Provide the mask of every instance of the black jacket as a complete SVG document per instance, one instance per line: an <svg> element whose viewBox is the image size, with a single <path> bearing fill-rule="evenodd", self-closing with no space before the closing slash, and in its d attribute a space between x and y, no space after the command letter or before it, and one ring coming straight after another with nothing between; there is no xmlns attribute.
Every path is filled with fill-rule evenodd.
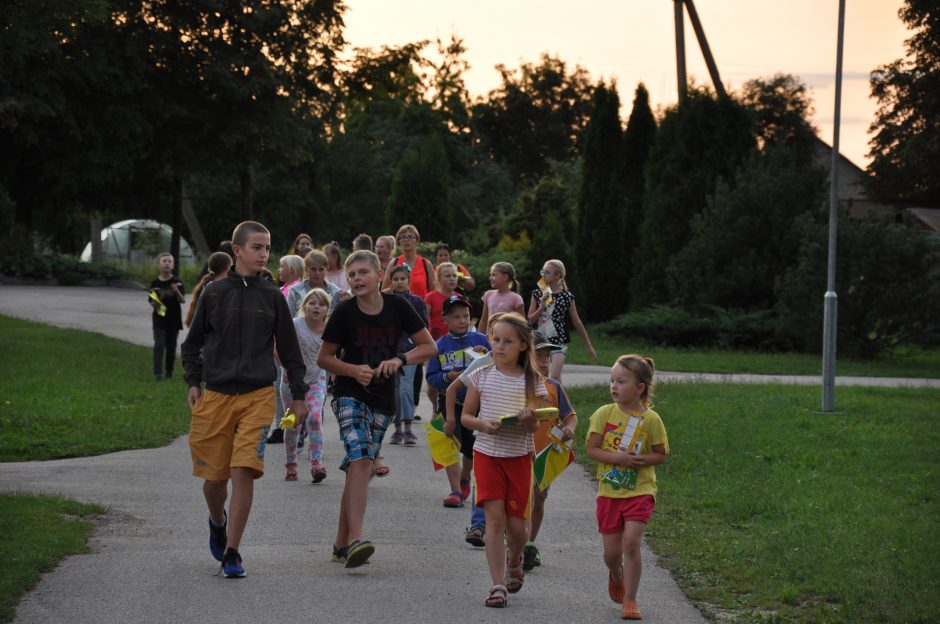
<svg viewBox="0 0 940 624"><path fill-rule="evenodd" d="M207 284L199 297L194 318L181 350L187 385L199 387L204 380L207 389L229 395L247 393L272 385L278 376L273 356L275 340L281 363L286 370L293 400L303 400L307 389L304 379L305 367L285 298L273 283L257 277L243 276L230 271L228 278Z"/></svg>

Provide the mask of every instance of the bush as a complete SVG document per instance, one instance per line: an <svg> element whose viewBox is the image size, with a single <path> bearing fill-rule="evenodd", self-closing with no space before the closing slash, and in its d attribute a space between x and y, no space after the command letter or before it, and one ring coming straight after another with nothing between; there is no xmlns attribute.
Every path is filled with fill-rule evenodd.
<svg viewBox="0 0 940 624"><path fill-rule="evenodd" d="M9 255L0 257L0 274L27 279L54 279L65 285L77 285L87 279L110 280L126 279L125 272L113 266L86 263L73 256L63 255L50 255L38 256L26 254L20 255Z"/></svg>
<svg viewBox="0 0 940 624"><path fill-rule="evenodd" d="M595 327L605 333L643 340L651 344L675 347L775 350L780 346L777 338L778 322L773 311L768 310L752 312L730 311L715 307L705 307L692 311L658 304L640 311L623 314L605 323L600 324Z"/></svg>
<svg viewBox="0 0 940 624"><path fill-rule="evenodd" d="M937 272L938 250L922 229L908 222L897 222L893 215L870 213L861 218L840 217L838 232L836 290L838 296L837 321L838 353L868 359L898 344L928 345L936 338L937 328L936 313L940 306L940 276ZM802 224L802 240L798 263L779 280L776 289L782 334L797 350L817 351L822 346L823 298L826 288L826 268L828 249L828 226L807 221Z"/></svg>

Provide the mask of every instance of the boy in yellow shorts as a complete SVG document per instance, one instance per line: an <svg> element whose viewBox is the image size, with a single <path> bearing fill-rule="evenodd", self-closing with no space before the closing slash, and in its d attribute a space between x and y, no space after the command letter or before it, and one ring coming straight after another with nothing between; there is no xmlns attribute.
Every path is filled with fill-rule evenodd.
<svg viewBox="0 0 940 624"><path fill-rule="evenodd" d="M267 263L270 251L270 232L260 223L246 221L236 226L232 239L236 265L226 279L208 283L198 301L196 312L181 351L189 391L188 400L192 413L189 441L193 464L193 475L204 479L203 492L209 510L210 552L219 561L225 578L244 578L245 570L238 550L251 508L253 496L253 481L263 475L265 445L275 402L273 383L278 373L273 358L275 340L281 362L287 373L292 397L291 408L301 423L308 412L303 399L307 388L304 378L305 368L286 300L275 285L259 276ZM233 485L228 513L225 508L229 480Z"/></svg>

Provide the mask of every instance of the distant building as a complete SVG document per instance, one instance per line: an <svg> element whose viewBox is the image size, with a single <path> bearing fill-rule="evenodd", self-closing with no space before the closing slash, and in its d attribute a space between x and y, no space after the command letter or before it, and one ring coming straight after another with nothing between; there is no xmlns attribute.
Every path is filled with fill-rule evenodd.
<svg viewBox="0 0 940 624"><path fill-rule="evenodd" d="M154 262L158 254L169 251L172 233L171 226L152 220L136 220L132 219L114 223L101 230L102 253L104 261L119 264L145 264ZM194 265L196 261L192 249L187 241L180 237L179 265ZM84 248L80 258L84 262L90 262L92 254L91 241Z"/></svg>

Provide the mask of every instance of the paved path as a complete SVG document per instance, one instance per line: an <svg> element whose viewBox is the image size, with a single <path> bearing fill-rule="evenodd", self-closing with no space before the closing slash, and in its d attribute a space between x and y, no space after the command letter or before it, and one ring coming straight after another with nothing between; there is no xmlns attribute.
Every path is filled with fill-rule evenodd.
<svg viewBox="0 0 940 624"><path fill-rule="evenodd" d="M16 623L108 624L221 621L229 623L350 621L426 623L511 621L517 623L618 621L619 609L606 598L606 577L594 517L594 485L584 470L574 465L553 486L540 540L545 564L528 575L524 588L505 610L486 609L482 602L489 584L483 552L462 542L469 511L444 509L440 503L447 490L444 475L432 471L423 433L416 448L389 446L384 450L392 474L372 483L366 521L366 535L377 544L372 564L351 572L329 561L342 483L335 468L342 454L332 414L325 416L328 478L316 487L305 480L289 483L282 480L283 446L271 446L267 453L268 475L257 484L255 502L242 550L249 577L235 581L213 576L218 567L206 549L205 509L198 480L189 475L190 462L185 436L166 447L68 460L0 464L0 491L54 492L78 500L101 503L109 508L92 539L93 554L68 557L20 602ZM66 326L99 331L149 347L149 312L141 292L86 288L43 288L0 286L0 313ZM648 549L643 548L644 568L639 595L648 622L688 624L705 622ZM300 464L300 475L309 474L307 464ZM184 400L185 388L179 380L180 399ZM419 412L429 414L426 403Z"/></svg>

